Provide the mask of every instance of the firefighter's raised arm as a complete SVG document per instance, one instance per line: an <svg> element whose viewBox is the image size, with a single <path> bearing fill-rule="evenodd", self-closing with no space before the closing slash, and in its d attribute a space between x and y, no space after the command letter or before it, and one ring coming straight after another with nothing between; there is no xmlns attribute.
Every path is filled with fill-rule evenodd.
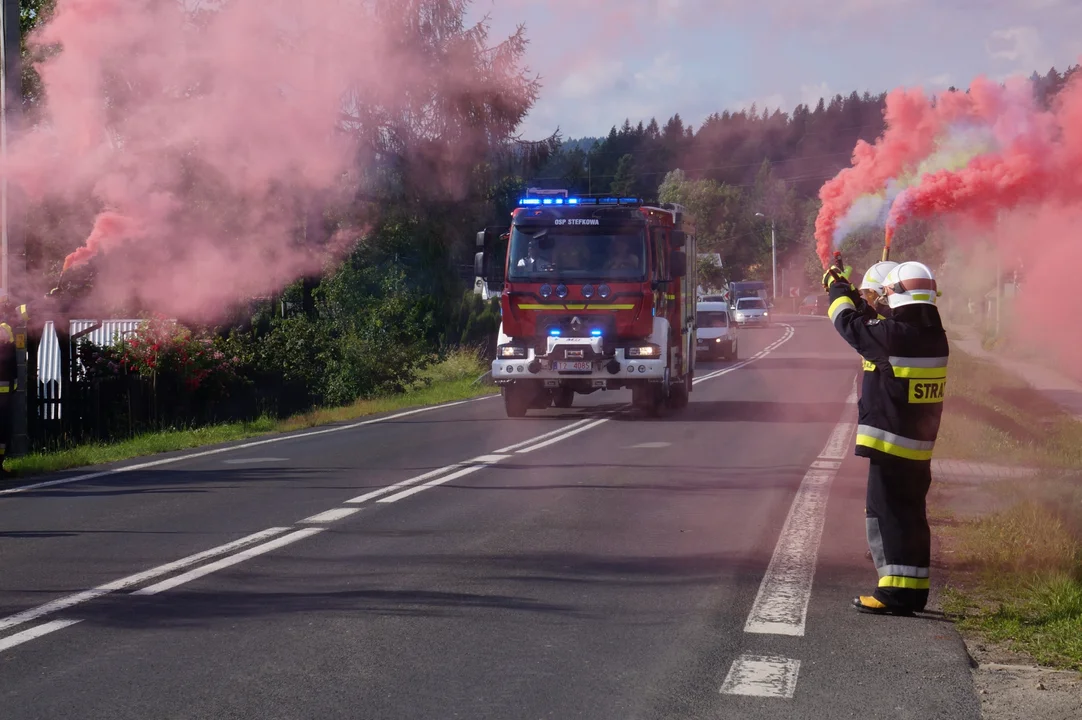
<svg viewBox="0 0 1082 720"><path fill-rule="evenodd" d="M839 333L861 356L870 361L887 360L890 354L888 350L888 339L889 327L878 320L869 320L864 311L865 302L854 289L844 276L828 271L824 278L824 285L828 291L831 303L828 312L829 318Z"/></svg>

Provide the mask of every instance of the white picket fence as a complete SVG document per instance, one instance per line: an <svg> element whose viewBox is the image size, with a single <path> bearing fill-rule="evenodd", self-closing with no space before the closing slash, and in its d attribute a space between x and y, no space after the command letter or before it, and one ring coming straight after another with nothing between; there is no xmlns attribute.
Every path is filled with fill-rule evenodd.
<svg viewBox="0 0 1082 720"><path fill-rule="evenodd" d="M53 321L49 321L45 323L38 351L37 363L38 369L37 397L41 400L59 401L62 395L63 389L60 348ZM81 320L70 320L70 335L76 335L101 322L101 327L95 329L82 337L99 346L114 345L119 338L136 332L143 321L130 319L100 320ZM59 402L44 404L42 411L42 420L56 420L61 418L61 406Z"/></svg>

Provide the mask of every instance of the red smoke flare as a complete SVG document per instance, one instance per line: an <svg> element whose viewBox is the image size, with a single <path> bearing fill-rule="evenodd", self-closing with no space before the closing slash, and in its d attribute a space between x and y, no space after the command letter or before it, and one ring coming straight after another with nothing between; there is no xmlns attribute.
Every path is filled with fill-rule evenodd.
<svg viewBox="0 0 1082 720"><path fill-rule="evenodd" d="M63 267L63 272L86 263L100 251L106 251L125 239L130 239L136 235L137 226L131 219L117 213L108 211L100 214L97 218L93 229L84 246L79 248L66 257Z"/></svg>
<svg viewBox="0 0 1082 720"><path fill-rule="evenodd" d="M888 181L913 171L936 150L936 142L947 137L955 127L974 126L989 129L1002 147L998 153L978 156L960 171L942 171L924 176L895 199L887 224L893 227L912 217L963 211L984 219L993 217L997 211L1028 200L1039 201L1050 196L1050 182L1060 171L1049 171L1058 161L1069 134L1078 133L1078 126L1068 129L1070 112L1061 110L1058 116L1037 110L1030 81L1015 78L1002 86L979 76L972 84L968 93L945 93L933 102L919 90L891 92L887 97L885 115L887 130L873 147L859 141L854 153L853 167L842 171L819 191L823 206L816 221L817 252L825 267L829 261L834 234L840 220L860 196L885 190ZM1076 81L1062 91L1066 106L1079 103Z"/></svg>
<svg viewBox="0 0 1082 720"><path fill-rule="evenodd" d="M817 252L825 268L830 265L833 236L839 220L858 197L884 188L887 181L900 175L906 167L931 153L935 138L940 128L934 117L929 99L919 89L911 90L897 89L886 97L885 115L887 130L874 146L859 140L853 152L853 167L842 170L835 178L827 182L819 192L823 205L816 222Z"/></svg>

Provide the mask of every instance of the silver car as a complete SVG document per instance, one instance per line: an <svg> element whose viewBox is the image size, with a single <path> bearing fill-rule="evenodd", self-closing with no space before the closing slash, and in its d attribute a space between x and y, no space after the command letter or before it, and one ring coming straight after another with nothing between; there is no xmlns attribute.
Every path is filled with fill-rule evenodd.
<svg viewBox="0 0 1082 720"><path fill-rule="evenodd" d="M738 339L736 335L736 328L732 325L727 304L723 302L699 302L697 306L696 321L696 354L710 359L721 357L727 360L737 359L738 354Z"/></svg>
<svg viewBox="0 0 1082 720"><path fill-rule="evenodd" d="M768 304L759 297L745 297L737 300L733 310L733 318L738 326L769 326L770 321Z"/></svg>

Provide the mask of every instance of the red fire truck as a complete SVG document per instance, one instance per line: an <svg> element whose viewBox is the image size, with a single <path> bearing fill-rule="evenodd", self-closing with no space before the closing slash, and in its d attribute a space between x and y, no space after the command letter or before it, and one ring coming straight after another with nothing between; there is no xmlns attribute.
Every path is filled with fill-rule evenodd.
<svg viewBox="0 0 1082 720"><path fill-rule="evenodd" d="M508 417L523 417L529 409L570 408L576 393L588 394L601 390L632 389L633 404L656 416L665 408L686 407L694 376L696 272L686 259L696 257L694 237L682 231L684 208L673 204L649 205L636 198L561 196L524 197L512 213L511 228L492 227L478 233L475 267L479 288L500 294L502 317L492 375L501 388Z"/></svg>

